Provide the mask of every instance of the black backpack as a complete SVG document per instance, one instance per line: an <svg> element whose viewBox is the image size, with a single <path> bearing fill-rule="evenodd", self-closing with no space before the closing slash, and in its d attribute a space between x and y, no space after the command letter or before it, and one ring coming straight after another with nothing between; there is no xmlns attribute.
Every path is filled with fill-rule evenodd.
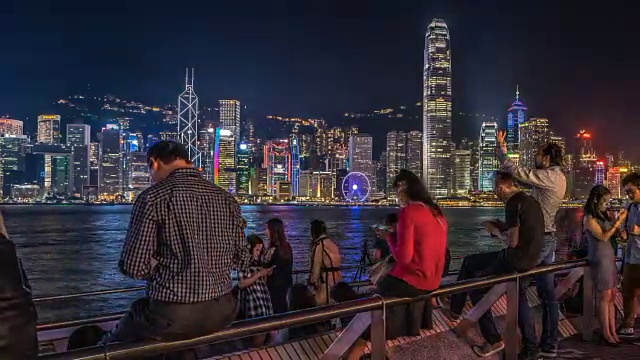
<svg viewBox="0 0 640 360"><path fill-rule="evenodd" d="M37 314L32 298L31 289L20 260L17 256L14 243L0 235L0 360L25 360L36 359L38 354L38 347L36 326L37 322Z"/></svg>

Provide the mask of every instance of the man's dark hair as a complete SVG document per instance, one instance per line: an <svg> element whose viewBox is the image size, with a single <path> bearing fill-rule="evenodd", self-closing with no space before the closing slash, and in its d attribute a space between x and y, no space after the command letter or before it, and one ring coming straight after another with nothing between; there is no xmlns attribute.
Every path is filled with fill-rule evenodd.
<svg viewBox="0 0 640 360"><path fill-rule="evenodd" d="M394 225L398 223L398 214L396 213L391 213L386 216L384 221L385 225L389 226Z"/></svg>
<svg viewBox="0 0 640 360"><path fill-rule="evenodd" d="M179 159L189 161L189 156L187 151L185 147L181 144L177 142L168 140L163 140L157 142L150 147L147 153L147 159L148 161L152 158L156 159L160 161L165 164L171 163Z"/></svg>
<svg viewBox="0 0 640 360"><path fill-rule="evenodd" d="M563 166L564 162L564 154L563 150L561 146L555 143L548 143L541 147L540 150L543 156L549 156L550 166Z"/></svg>
<svg viewBox="0 0 640 360"><path fill-rule="evenodd" d="M622 181L622 186L625 186L629 184L633 185L640 188L640 173L636 172L632 172L624 177Z"/></svg>
<svg viewBox="0 0 640 360"><path fill-rule="evenodd" d="M504 184L514 186L518 186L518 183L516 179L511 173L502 171L497 171L494 175L494 180L496 184Z"/></svg>

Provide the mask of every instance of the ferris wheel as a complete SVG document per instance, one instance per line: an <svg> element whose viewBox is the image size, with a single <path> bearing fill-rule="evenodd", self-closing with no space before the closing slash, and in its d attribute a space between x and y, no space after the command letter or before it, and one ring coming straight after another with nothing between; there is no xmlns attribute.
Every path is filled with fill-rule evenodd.
<svg viewBox="0 0 640 360"><path fill-rule="evenodd" d="M347 201L354 202L364 202L368 198L370 191L370 183L367 177L363 173L359 172L350 172L344 179L342 183L342 192L344 197Z"/></svg>

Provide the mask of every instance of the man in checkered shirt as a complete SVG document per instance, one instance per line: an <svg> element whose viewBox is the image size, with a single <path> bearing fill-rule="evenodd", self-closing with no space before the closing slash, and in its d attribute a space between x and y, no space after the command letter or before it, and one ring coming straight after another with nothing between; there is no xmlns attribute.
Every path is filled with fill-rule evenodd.
<svg viewBox="0 0 640 360"><path fill-rule="evenodd" d="M251 258L243 233L241 213L238 203L228 192L205 180L190 162L186 149L180 144L170 141L159 141L148 150L148 161L154 185L142 192L135 201L119 265L121 272L128 277L147 280L147 297L134 302L129 312L120 321L117 329L107 336L107 341L132 341L151 339L171 341L196 337L212 333L229 325L236 318L237 302L232 293L231 268L243 270L248 268Z"/></svg>

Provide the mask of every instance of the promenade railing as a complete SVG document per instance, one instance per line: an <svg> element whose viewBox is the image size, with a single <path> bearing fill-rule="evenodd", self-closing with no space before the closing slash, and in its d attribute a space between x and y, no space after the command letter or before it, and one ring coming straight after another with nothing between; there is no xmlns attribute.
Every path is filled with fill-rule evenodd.
<svg viewBox="0 0 640 360"><path fill-rule="evenodd" d="M507 307L505 337L505 359L516 359L519 345L518 332L518 292L519 282L524 279L550 273L584 267L583 286L584 292L583 313L585 318L582 322L582 333L585 340L589 340L592 332L592 319L594 310L593 287L589 268L585 260L572 260L538 267L530 271L503 275L452 283L441 287L428 295L414 298L385 298L374 296L358 300L266 317L235 322L232 326L212 334L192 339L172 342L145 341L138 343L122 343L110 344L107 348L97 347L62 353L40 356L41 359L89 360L112 359L130 359L163 354L246 337L281 329L321 322L336 318L352 316L370 311L371 325L371 355L374 360L385 359L385 328L384 307L394 306L423 301L428 301L432 298L470 291L506 283Z"/></svg>

